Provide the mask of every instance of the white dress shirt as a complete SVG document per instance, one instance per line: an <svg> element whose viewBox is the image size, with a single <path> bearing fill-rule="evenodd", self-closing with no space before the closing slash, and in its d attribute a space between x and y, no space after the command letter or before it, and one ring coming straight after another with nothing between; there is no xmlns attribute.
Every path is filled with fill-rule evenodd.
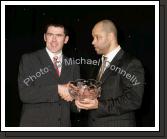
<svg viewBox="0 0 167 139"><path fill-rule="evenodd" d="M108 57L107 58L106 62L107 60L104 71L105 71L107 67L108 68L110 66L110 62L113 60L116 55L120 50L121 49L120 45L112 51L107 54L102 56L102 58L104 57Z"/></svg>

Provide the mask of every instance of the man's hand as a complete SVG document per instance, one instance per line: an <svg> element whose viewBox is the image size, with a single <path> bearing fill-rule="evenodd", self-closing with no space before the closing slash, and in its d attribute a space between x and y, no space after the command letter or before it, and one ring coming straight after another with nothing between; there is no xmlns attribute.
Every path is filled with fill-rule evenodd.
<svg viewBox="0 0 167 139"><path fill-rule="evenodd" d="M69 102L70 101L74 100L73 99L70 95L68 89L69 84L65 84L61 85L58 85L58 93L62 99L63 99Z"/></svg>
<svg viewBox="0 0 167 139"><path fill-rule="evenodd" d="M82 100L78 101L80 100L75 100L75 103L78 108L81 109L89 110L93 109L97 109L98 107L98 100L96 99L91 100L93 99L83 99L85 100L80 101Z"/></svg>

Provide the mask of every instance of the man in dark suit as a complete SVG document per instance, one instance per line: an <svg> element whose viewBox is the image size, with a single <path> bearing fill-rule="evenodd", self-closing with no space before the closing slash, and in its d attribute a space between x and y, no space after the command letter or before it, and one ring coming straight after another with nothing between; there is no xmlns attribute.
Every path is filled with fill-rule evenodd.
<svg viewBox="0 0 167 139"><path fill-rule="evenodd" d="M102 63L99 72L96 79L102 81L101 90L101 96L97 99L92 100L88 99L80 101L76 100L75 102L78 108L88 110L89 112L88 122L88 126L105 127L130 127L136 126L135 121L135 110L139 109L141 105L144 89L144 70L142 66L141 62L134 57L126 53L117 42L117 31L116 27L112 21L108 20L102 20L95 25L92 31L93 41L92 43L97 53L102 55Z"/></svg>
<svg viewBox="0 0 167 139"><path fill-rule="evenodd" d="M69 59L63 55L62 50L63 46L67 43L69 38L68 33L64 26L60 24L51 23L46 26L46 29L44 35L44 39L46 43L46 48L37 51L29 54L24 54L22 57L19 68L18 82L19 88L19 92L20 98L23 103L22 113L21 117L20 126L33 127L48 127L71 126L70 115L70 104L72 100L71 96L69 95L68 88L68 82L80 78L79 69L78 65L64 63L66 62L64 61Z"/></svg>

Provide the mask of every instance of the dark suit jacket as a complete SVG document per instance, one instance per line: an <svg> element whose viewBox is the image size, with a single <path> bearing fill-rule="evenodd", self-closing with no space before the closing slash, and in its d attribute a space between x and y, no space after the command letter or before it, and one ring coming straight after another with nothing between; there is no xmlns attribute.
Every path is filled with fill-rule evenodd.
<svg viewBox="0 0 167 139"><path fill-rule="evenodd" d="M98 109L94 110L90 110L89 117L89 126L112 127L120 127L125 126L123 127L135 126L135 117L134 113L136 109L140 108L142 100L142 98L144 90L144 70L140 61L126 53L121 49L114 58L112 62L110 64L109 68L107 68L102 76L101 80L102 84L102 89L101 96L99 99L99 105Z"/></svg>
<svg viewBox="0 0 167 139"><path fill-rule="evenodd" d="M43 127L53 126L57 127L60 126L69 126L71 125L70 118L70 103L63 100L59 97L58 92L58 84L64 84L74 80L80 78L79 71L79 67L76 65L65 65L64 59L67 57L63 56L62 68L61 75L60 77L57 76L56 71L50 58L46 51L46 49L42 49L32 53L23 55L20 63L18 81L20 98L23 103L22 114L20 124L20 126L24 126L28 127L30 126Z"/></svg>

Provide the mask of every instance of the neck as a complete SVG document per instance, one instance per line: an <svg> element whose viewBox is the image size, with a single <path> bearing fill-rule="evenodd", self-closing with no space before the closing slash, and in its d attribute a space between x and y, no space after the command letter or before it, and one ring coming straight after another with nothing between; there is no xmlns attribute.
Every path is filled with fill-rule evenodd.
<svg viewBox="0 0 167 139"><path fill-rule="evenodd" d="M110 46L108 50L104 55L106 55L114 50L119 46L118 43L117 43L110 45Z"/></svg>
<svg viewBox="0 0 167 139"><path fill-rule="evenodd" d="M55 55L58 55L62 53L62 51L57 51L59 52L51 52Z"/></svg>
<svg viewBox="0 0 167 139"><path fill-rule="evenodd" d="M53 52L46 47L47 50L51 53L55 55L58 55L62 53L62 50L56 51L58 52Z"/></svg>

